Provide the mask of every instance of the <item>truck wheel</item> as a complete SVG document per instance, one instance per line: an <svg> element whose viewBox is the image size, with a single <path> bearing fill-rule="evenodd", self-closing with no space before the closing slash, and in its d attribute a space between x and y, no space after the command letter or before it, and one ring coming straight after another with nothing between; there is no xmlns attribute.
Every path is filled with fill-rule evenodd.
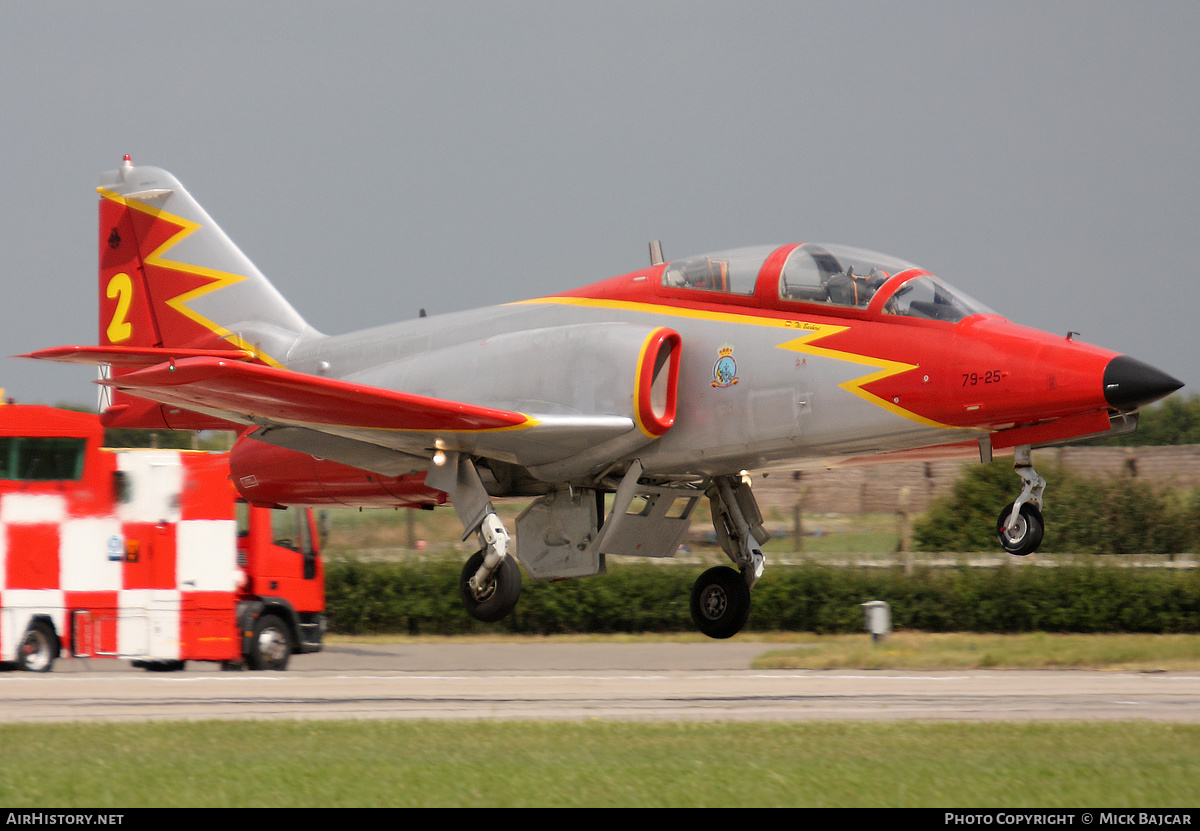
<svg viewBox="0 0 1200 831"><path fill-rule="evenodd" d="M58 640L52 628L43 621L35 621L29 627L19 646L17 660L20 669L33 672L50 672L58 653Z"/></svg>
<svg viewBox="0 0 1200 831"><path fill-rule="evenodd" d="M287 667L291 652L291 643L287 629L283 622L275 615L263 615L256 622L254 633L246 659L251 670L283 670Z"/></svg>

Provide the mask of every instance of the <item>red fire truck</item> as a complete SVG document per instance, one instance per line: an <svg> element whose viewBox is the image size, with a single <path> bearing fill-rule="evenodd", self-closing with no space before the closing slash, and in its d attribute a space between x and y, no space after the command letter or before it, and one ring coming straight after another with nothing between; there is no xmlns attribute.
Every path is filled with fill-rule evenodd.
<svg viewBox="0 0 1200 831"><path fill-rule="evenodd" d="M325 627L323 568L312 510L275 510L239 503L229 476L228 454L148 449L102 449L103 429L97 416L38 406L9 404L0 406L0 659L30 671L49 671L58 656L123 658L149 670L181 669L187 660L220 662L229 667L284 670L292 653L320 651Z"/></svg>

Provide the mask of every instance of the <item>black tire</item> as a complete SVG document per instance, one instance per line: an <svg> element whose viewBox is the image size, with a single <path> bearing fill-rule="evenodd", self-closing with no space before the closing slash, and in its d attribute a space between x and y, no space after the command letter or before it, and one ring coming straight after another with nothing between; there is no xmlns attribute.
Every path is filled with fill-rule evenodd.
<svg viewBox="0 0 1200 831"><path fill-rule="evenodd" d="M468 581L478 571L484 560L484 551L480 550L473 555L465 563L460 576L460 597L467 612L476 619L485 622L496 622L509 614L515 607L521 592L521 568L512 556L505 556L493 574L490 583L477 593L472 590Z"/></svg>
<svg viewBox="0 0 1200 831"><path fill-rule="evenodd" d="M255 624L253 637L249 646L246 661L251 670L272 670L281 671L287 668L292 649L290 636L287 628L281 619L274 615L269 614L259 617Z"/></svg>
<svg viewBox="0 0 1200 831"><path fill-rule="evenodd" d="M1015 529L1010 533L1006 528L1014 503L1009 503L999 515L997 523L997 534L1000 544L1008 553L1018 556L1025 556L1037 550L1043 540L1044 524L1040 510L1033 503L1025 503L1021 507Z"/></svg>
<svg viewBox="0 0 1200 831"><path fill-rule="evenodd" d="M709 569L700 576L693 585L690 600L691 613L694 624L704 634L717 640L731 637L740 631L748 619L751 603L750 590L742 574L732 568L721 566Z"/></svg>
<svg viewBox="0 0 1200 831"><path fill-rule="evenodd" d="M51 626L43 621L34 621L30 626L18 646L17 664L21 670L33 672L50 672L59 652L59 642Z"/></svg>

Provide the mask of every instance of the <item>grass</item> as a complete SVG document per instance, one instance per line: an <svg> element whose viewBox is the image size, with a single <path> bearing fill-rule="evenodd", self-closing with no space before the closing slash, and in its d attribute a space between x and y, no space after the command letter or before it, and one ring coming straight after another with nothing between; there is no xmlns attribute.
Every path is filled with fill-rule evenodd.
<svg viewBox="0 0 1200 831"><path fill-rule="evenodd" d="M930 724L914 723L649 723L615 722L546 723L383 721L302 721L0 726L0 802L10 808L277 807L1006 807L1194 807L1200 755L1200 726L1145 723Z"/></svg>
<svg viewBox="0 0 1200 831"><path fill-rule="evenodd" d="M1008 635L964 633L896 633L876 643L866 635L812 636L804 639L800 647L770 651L755 661L754 668L959 670L968 669L1089 669L1123 671L1200 671L1200 635L1080 634L1035 633Z"/></svg>
<svg viewBox="0 0 1200 831"><path fill-rule="evenodd" d="M833 514L805 515L802 522L804 533L800 541L800 551L796 550L795 538L790 521L768 525L773 536L765 546L766 553L791 554L850 554L867 555L892 554L898 550L900 535L896 517L891 514Z"/></svg>

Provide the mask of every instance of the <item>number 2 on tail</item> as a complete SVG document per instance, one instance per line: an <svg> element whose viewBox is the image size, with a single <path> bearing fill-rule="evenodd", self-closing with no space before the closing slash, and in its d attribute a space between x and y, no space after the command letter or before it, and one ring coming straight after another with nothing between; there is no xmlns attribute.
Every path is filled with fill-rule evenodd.
<svg viewBox="0 0 1200 831"><path fill-rule="evenodd" d="M133 295L133 287L131 279L128 274L122 272L115 275L109 280L106 289L106 296L110 299L116 298L116 308L108 326L106 332L109 342L115 343L127 340L132 336L132 325L128 322L127 318Z"/></svg>

